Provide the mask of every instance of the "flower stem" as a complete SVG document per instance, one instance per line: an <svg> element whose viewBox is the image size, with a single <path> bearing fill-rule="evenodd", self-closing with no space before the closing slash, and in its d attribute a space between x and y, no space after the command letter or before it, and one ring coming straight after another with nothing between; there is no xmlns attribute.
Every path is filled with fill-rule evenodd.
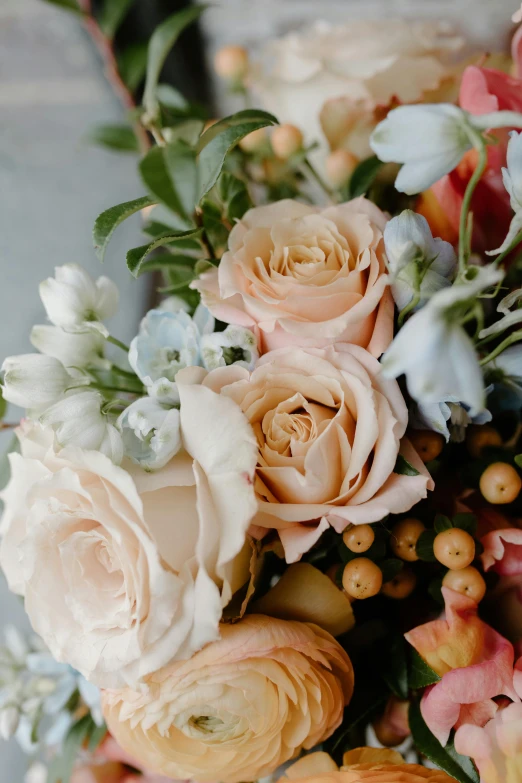
<svg viewBox="0 0 522 783"><path fill-rule="evenodd" d="M466 271L471 250L471 239L468 229L468 219L472 198L477 185L481 178L487 166L487 147L482 135L477 133L473 135L475 148L478 152L478 160L477 165L468 183L464 196L460 215L459 238L459 272L462 276Z"/></svg>
<svg viewBox="0 0 522 783"><path fill-rule="evenodd" d="M107 341L108 342L118 347L126 353L128 354L130 350L129 346L128 346L124 343L116 338L109 335L106 339Z"/></svg>
<svg viewBox="0 0 522 783"><path fill-rule="evenodd" d="M522 329L514 332L506 338L484 358L479 361L480 365L483 366L493 360L512 344L521 340L522 340Z"/></svg>
<svg viewBox="0 0 522 783"><path fill-rule="evenodd" d="M478 130L482 131L492 128L498 128L515 127L522 128L522 113L507 111L501 111L479 115L468 115L468 120L471 125Z"/></svg>
<svg viewBox="0 0 522 783"><path fill-rule="evenodd" d="M412 298L408 304L400 311L398 318L398 325L400 328L403 324L406 316L417 306L419 302L421 297L420 293L420 289L415 291L415 292Z"/></svg>
<svg viewBox="0 0 522 783"><path fill-rule="evenodd" d="M522 241L522 231L517 234L517 235L511 244L501 253L494 259L494 263L498 264L502 262Z"/></svg>
<svg viewBox="0 0 522 783"><path fill-rule="evenodd" d="M327 196L333 203L336 203L336 199L334 191L327 185L323 178L312 164L309 159L305 156L303 164L307 171Z"/></svg>

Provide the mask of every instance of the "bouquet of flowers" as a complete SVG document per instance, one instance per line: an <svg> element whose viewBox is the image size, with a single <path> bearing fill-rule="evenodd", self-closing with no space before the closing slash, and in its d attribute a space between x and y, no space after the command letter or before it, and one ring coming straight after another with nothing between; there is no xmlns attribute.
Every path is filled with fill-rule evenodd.
<svg viewBox="0 0 522 783"><path fill-rule="evenodd" d="M105 324L119 307L117 288L108 277L93 278L73 262L61 266L39 288L48 323L32 328L33 354L7 358L3 364L3 401L26 408L9 461L11 475L3 492L0 561L11 590L23 597L36 639L9 632L0 655L0 734L15 735L29 754L46 745L49 769L36 762L27 780L115 783L180 779L203 783L269 780L344 783L516 783L522 776L522 269L522 27L513 38L513 58L455 60L459 42L447 29L403 22L360 29L389 47L361 65L360 48L341 56L342 30L317 29L284 42L282 62L316 78L340 56L344 76L313 121L327 133L329 148L263 109L248 108L211 122L159 78L165 58L179 35L204 9L195 6L167 19L150 39L143 105L133 114L142 148L139 169L146 194L101 213L94 227L94 245L100 261L118 224L139 211L147 240L126 253L131 275L153 273L160 295L128 347ZM239 98L281 96L279 71L261 72L238 46L220 50L215 68Z"/></svg>

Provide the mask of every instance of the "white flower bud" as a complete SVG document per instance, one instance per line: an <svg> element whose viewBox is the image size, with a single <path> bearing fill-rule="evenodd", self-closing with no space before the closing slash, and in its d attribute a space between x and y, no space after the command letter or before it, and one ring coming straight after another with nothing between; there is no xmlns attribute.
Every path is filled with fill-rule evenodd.
<svg viewBox="0 0 522 783"><path fill-rule="evenodd" d="M126 455L146 470L154 470L163 467L179 450L181 446L180 416L179 409L163 407L157 400L150 397L146 397L131 404L121 415L118 421L118 425L121 431Z"/></svg>
<svg viewBox="0 0 522 783"><path fill-rule="evenodd" d="M2 366L4 376L3 395L5 400L21 407L34 410L42 410L53 404L63 397L65 391L74 381L60 361L53 357L39 354L27 354L6 358Z"/></svg>
<svg viewBox="0 0 522 783"><path fill-rule="evenodd" d="M251 371L259 357L256 338L252 331L244 327L229 325L224 331L206 335L201 338L201 351L204 368L210 370L229 365L236 364Z"/></svg>
<svg viewBox="0 0 522 783"><path fill-rule="evenodd" d="M12 738L18 727L20 718L20 714L18 709L15 705L11 705L0 710L0 737L6 741Z"/></svg>
<svg viewBox="0 0 522 783"><path fill-rule="evenodd" d="M31 332L31 344L43 354L56 358L66 367L97 367L103 369L110 369L110 362L104 358L105 341L101 334L90 331L82 333L73 333L65 331L60 327L49 325L35 325Z"/></svg>
<svg viewBox="0 0 522 783"><path fill-rule="evenodd" d="M123 446L119 432L102 409L104 398L98 391L90 390L83 390L69 395L48 409L40 418L40 422L45 426L52 426L55 431L57 442L63 447L70 445L77 446L84 449L100 451L112 460L115 464L119 464L123 457Z"/></svg>
<svg viewBox="0 0 522 783"><path fill-rule="evenodd" d="M71 263L55 268L55 277L47 279L40 284L40 295L50 321L57 326L67 328L76 327L85 322L93 322L102 321L114 315L118 306L119 294L116 285L105 276L99 277L96 281L83 269L79 265Z"/></svg>

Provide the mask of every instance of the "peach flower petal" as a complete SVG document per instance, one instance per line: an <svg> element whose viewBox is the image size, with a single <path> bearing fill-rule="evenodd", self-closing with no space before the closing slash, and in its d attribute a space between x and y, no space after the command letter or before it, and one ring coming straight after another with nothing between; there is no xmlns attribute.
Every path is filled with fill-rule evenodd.
<svg viewBox="0 0 522 783"><path fill-rule="evenodd" d="M511 704L497 712L496 716L486 724L483 728L467 724L458 729L455 736L455 747L458 752L471 757L479 770L481 783L518 783L522 778L522 704Z"/></svg>
<svg viewBox="0 0 522 783"><path fill-rule="evenodd" d="M509 528L511 529L495 530L490 532L480 540L485 549L481 557L485 571L492 569L502 576L514 576L522 574L522 530L517 528Z"/></svg>

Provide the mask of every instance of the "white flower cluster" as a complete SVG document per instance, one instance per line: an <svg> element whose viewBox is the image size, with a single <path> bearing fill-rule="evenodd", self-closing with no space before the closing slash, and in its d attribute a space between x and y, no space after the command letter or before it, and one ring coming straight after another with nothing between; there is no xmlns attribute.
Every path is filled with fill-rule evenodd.
<svg viewBox="0 0 522 783"><path fill-rule="evenodd" d="M124 345L111 337L103 321L116 313L119 295L115 285L104 276L94 280L76 263L56 268L55 276L41 283L40 295L51 324L32 327L31 342L41 353L9 357L3 363L3 397L7 401L27 409L29 416L54 431L56 448L75 446L103 453L118 465L126 456L147 470L160 469L175 455L181 446L179 400L175 379L178 371L188 366L201 366L208 370L233 363L251 370L259 355L255 336L250 330L231 325L222 332L214 332L215 321L206 308L200 305L192 318L183 299L172 297L146 315L128 353L129 369L120 367L106 358L105 349L107 340L125 349Z"/></svg>
<svg viewBox="0 0 522 783"><path fill-rule="evenodd" d="M57 662L51 655L40 638L36 636L26 637L14 627L7 627L5 631L5 645L0 647L0 737L5 740L15 736L23 751L32 755L41 746L53 747L60 745L73 723L78 710L89 711L93 721L99 726L103 725L99 690L68 665Z"/></svg>

